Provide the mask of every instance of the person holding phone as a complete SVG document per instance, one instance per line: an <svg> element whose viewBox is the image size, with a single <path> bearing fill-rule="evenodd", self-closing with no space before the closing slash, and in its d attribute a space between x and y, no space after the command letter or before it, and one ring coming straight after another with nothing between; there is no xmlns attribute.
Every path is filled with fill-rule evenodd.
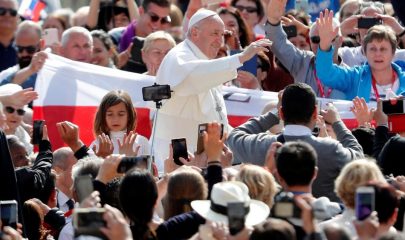
<svg viewBox="0 0 405 240"><path fill-rule="evenodd" d="M332 63L332 56L334 48L331 45L334 38L337 36L338 29L332 25L333 13L325 9L325 14L321 13L317 23L319 29L320 41L319 48L315 62L316 67L319 78L325 85L344 92L346 96L346 100L351 100L357 97L363 97L367 102L371 101L375 101L380 98L385 98L386 93L389 91L399 94L405 90L405 73L399 66L392 62L396 50L397 40L395 33L391 28L383 25L378 25L370 28L364 38L362 47L367 59L367 64L361 66L345 68Z"/></svg>

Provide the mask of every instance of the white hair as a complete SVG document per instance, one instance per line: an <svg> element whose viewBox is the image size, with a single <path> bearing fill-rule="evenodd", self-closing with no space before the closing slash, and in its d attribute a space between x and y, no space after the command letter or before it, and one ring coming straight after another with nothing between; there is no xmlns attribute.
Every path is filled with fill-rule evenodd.
<svg viewBox="0 0 405 240"><path fill-rule="evenodd" d="M338 32L338 36L341 36L340 23L338 19L334 18L333 19L332 25L333 23L333 28L339 27ZM317 24L315 21L314 24L313 23L310 29L309 36L312 37L316 28L317 28Z"/></svg>
<svg viewBox="0 0 405 240"><path fill-rule="evenodd" d="M92 37L90 32L85 28L77 26L74 26L64 31L62 35L61 43L62 47L66 47L67 44L70 39L71 35L75 33L77 33L82 34L88 38L91 44L93 43Z"/></svg>
<svg viewBox="0 0 405 240"><path fill-rule="evenodd" d="M186 36L189 40L191 36L191 30L194 28L200 28L202 24L204 24L206 21L214 19L221 20L219 21L223 22L221 18L220 18L218 14L214 14L216 15L212 15L199 21L192 26L192 27L187 29L187 33Z"/></svg>

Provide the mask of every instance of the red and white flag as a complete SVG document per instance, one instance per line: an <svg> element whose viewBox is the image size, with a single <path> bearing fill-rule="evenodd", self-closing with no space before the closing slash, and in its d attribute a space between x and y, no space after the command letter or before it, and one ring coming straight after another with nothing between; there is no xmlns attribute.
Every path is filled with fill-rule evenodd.
<svg viewBox="0 0 405 240"><path fill-rule="evenodd" d="M142 100L142 87L154 85L154 77L99 66L85 63L77 62L52 54L48 54L48 58L43 68L38 74L35 89L39 94L39 98L34 103L34 119L42 119L46 120L51 141L54 149L64 145L56 129L56 122L70 121L80 126L80 137L86 145L94 141L93 128L94 116L103 96L111 90L122 89L129 93L136 108L138 119L136 132L149 138L151 132L150 113L150 106L155 105ZM227 109L230 124L235 127L245 122L251 117L260 115L265 105L272 101L277 101L277 93L228 87L223 86L223 93ZM356 123L352 114L349 109L352 103L348 101L339 101L333 100L346 124L350 127L354 127ZM324 107L327 102L332 102L332 99L320 99Z"/></svg>

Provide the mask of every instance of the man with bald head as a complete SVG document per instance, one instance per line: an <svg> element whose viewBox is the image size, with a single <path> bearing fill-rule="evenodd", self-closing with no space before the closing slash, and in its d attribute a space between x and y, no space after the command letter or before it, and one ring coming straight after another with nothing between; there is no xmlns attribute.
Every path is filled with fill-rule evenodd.
<svg viewBox="0 0 405 240"><path fill-rule="evenodd" d="M36 79L37 73L42 67L44 63L46 58L46 54L42 53L38 53L40 49L41 29L40 25L34 22L28 20L21 23L18 27L15 36L15 44L18 51L17 55L18 59L18 64L0 73L0 77L1 85L9 83L13 83L21 85L23 88L34 87Z"/></svg>
<svg viewBox="0 0 405 240"><path fill-rule="evenodd" d="M201 8L190 19L186 40L172 49L163 60L157 73L156 80L157 84L168 84L173 91L172 98L166 101L158 114L155 131L154 154L159 170L163 170L162 160L168 156L169 143L172 138L187 138L187 148L192 152L196 150L197 140L197 129L199 124L215 121L223 124L225 132L228 132L228 125L227 114L220 86L226 82L236 78L238 67L251 58L259 51L267 51L266 47L270 45L269 41L265 39L254 42L240 54L216 59L219 50L223 44L225 28L222 20L215 12Z"/></svg>
<svg viewBox="0 0 405 240"><path fill-rule="evenodd" d="M310 85L317 95L317 97L340 99L345 99L345 95L341 92L322 85L321 81L317 78L315 66L315 56L320 40L316 23L312 25L310 32L310 42L312 51L304 51L297 48L287 39L287 35L283 30L281 23L281 19L285 12L287 0L270 0L267 7L267 22L265 26L266 36L269 39L273 42L271 49L276 56L293 77L295 83L301 82ZM333 43L337 45L339 40L337 37ZM333 24L338 27L338 21ZM337 54L335 59L337 64Z"/></svg>
<svg viewBox="0 0 405 240"><path fill-rule="evenodd" d="M72 175L72 167L77 161L72 150L67 147L62 147L53 152L54 158L52 166L52 169L56 171L56 177L57 199L57 205L61 210L65 212L69 210L73 206L69 206L68 200L71 202L72 194L71 189L73 184Z"/></svg>
<svg viewBox="0 0 405 240"><path fill-rule="evenodd" d="M18 4L16 0L0 0L0 72L10 67L14 66L17 62L17 52L13 44L14 35L17 28L18 20L18 16L17 12L18 8Z"/></svg>

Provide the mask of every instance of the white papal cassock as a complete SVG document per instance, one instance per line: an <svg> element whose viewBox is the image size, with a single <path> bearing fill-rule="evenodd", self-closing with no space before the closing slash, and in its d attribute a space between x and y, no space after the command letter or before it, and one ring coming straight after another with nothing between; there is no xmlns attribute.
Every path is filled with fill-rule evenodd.
<svg viewBox="0 0 405 240"><path fill-rule="evenodd" d="M164 102L162 107L158 115L155 131L154 154L160 172L163 171L163 160L168 156L170 140L176 138L186 138L188 150L193 153L196 149L198 132L198 124L207 122L216 121L224 124L226 132L228 128L227 114L220 88L222 84L235 78L237 73L236 69L242 65L239 60L239 54L217 59L210 60L189 40L187 39L175 47L167 54L159 68L156 78L157 84L169 84L173 91L171 99Z"/></svg>

